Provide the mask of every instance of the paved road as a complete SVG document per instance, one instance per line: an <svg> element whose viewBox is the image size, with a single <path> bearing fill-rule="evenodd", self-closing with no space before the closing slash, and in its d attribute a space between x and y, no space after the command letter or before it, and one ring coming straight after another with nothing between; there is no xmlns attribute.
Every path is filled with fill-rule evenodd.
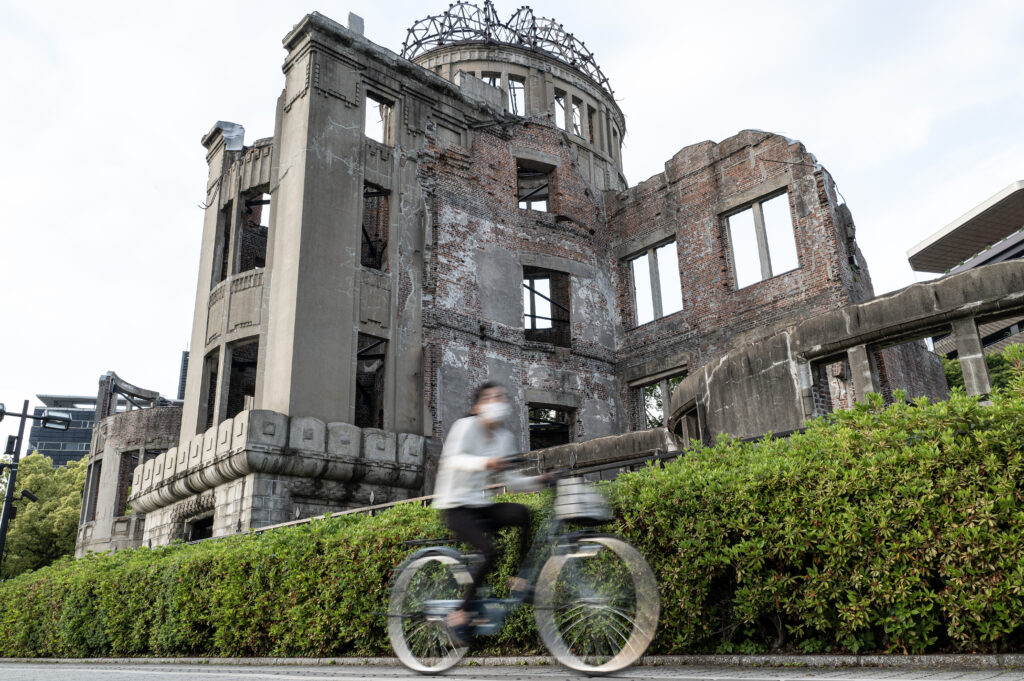
<svg viewBox="0 0 1024 681"><path fill-rule="evenodd" d="M225 681L262 679L274 681L351 681L359 679L387 679L393 681L422 681L427 677L417 676L400 667L380 666L280 666L165 664L90 664L0 663L0 679L7 681L114 681L137 679L145 681ZM700 667L694 666L635 667L615 679L661 679L673 681L1024 681L1024 670L991 670L977 671L851 668L841 669ZM534 666L477 667L462 665L444 677L460 680L524 681L581 678L559 667Z"/></svg>

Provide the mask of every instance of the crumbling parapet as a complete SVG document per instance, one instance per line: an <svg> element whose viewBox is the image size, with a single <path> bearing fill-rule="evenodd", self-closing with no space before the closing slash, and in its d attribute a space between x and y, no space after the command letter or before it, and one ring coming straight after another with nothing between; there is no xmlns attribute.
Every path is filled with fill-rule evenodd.
<svg viewBox="0 0 1024 681"><path fill-rule="evenodd" d="M160 397L159 393L139 388L125 381L111 371L101 377L97 403L96 420L90 450L75 555L80 557L89 551L100 552L138 546L142 540L145 515L129 503L134 472L176 442L180 426L181 408ZM117 412L119 403L128 407L127 411Z"/></svg>

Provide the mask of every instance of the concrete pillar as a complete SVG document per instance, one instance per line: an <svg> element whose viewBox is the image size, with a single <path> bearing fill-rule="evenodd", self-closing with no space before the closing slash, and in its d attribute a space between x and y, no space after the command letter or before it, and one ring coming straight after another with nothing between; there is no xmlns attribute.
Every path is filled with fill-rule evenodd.
<svg viewBox="0 0 1024 681"><path fill-rule="evenodd" d="M242 140L225 138L225 129L234 124L218 122L202 140L207 150L207 162L209 167L204 224L190 347L193 359L189 362L179 441L187 441L201 430L205 423L205 409L199 410L206 388L205 363L207 320L214 267L215 244L218 237L218 220L223 193L231 190L221 182L223 169L227 167L239 156Z"/></svg>
<svg viewBox="0 0 1024 681"><path fill-rule="evenodd" d="M880 392L880 387L876 381L872 366L871 357L865 345L859 345L849 349L847 353L850 366L852 380L857 401L862 403L866 402L868 392Z"/></svg>
<svg viewBox="0 0 1024 681"><path fill-rule="evenodd" d="M957 350L963 374L965 388L968 395L985 395L992 391L991 383L975 318L964 318L955 320L952 324L952 334Z"/></svg>
<svg viewBox="0 0 1024 681"><path fill-rule="evenodd" d="M668 426L668 420L671 413L670 405L671 403L671 391L669 379L665 378L660 381L660 388L662 399L662 420L663 426Z"/></svg>
<svg viewBox="0 0 1024 681"><path fill-rule="evenodd" d="M647 252L651 284L652 306L655 320L663 317L663 304L661 296L660 275L655 249L651 248Z"/></svg>
<svg viewBox="0 0 1024 681"><path fill-rule="evenodd" d="M365 101L318 95L301 85L312 60L330 60L329 50L316 50L318 34L308 28L288 36L289 55L285 67L287 81L296 93L283 113L274 137L281 158L275 197L278 201L272 257L273 271L269 286L270 305L266 326L266 358L258 407L290 415L311 416L322 420L351 422L354 417L354 361L360 297L360 254L363 175L352 170L362 164L364 141L363 122ZM364 91L357 87L358 72L336 63L340 91L350 94ZM395 102L394 125L401 121L401 102Z"/></svg>

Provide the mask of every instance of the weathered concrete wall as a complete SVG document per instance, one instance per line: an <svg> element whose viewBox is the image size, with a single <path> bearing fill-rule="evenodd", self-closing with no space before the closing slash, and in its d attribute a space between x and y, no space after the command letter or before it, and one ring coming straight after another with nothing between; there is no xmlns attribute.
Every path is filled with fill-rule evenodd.
<svg viewBox="0 0 1024 681"><path fill-rule="evenodd" d="M670 428L678 430L689 413L697 415L705 438L725 433L748 438L767 431L800 427L807 418L830 411L826 392L837 398L835 386L824 388L821 367L828 367L832 378L841 380L844 404L865 399L866 393L877 392L892 400L895 389L905 390L910 398L921 396L942 399L947 393L940 359L915 340L953 329L953 335L965 349L965 383L970 394L982 394L991 389L977 335L977 324L1024 312L1024 262L1008 261L910 286L890 294L816 316L782 330L768 339L744 344L685 379L672 394ZM831 369L843 360L841 369Z"/></svg>
<svg viewBox="0 0 1024 681"><path fill-rule="evenodd" d="M136 509L126 513L132 475L138 466L155 457L157 452L166 450L176 442L181 422L181 409L177 407L155 407L148 409L139 409L112 415L102 420L94 429L75 555L79 557L90 551L100 552L138 546L142 540L145 516Z"/></svg>

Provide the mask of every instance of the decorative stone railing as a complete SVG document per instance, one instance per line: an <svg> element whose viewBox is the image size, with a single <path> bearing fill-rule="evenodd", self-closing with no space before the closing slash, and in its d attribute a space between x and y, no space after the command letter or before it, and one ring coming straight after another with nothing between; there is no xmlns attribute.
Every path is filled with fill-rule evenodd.
<svg viewBox="0 0 1024 681"><path fill-rule="evenodd" d="M368 483L412 490L423 484L424 438L419 435L360 428L346 423L326 423L313 417L293 417L267 410L248 410L135 468L131 500L132 510L145 513L161 508L252 473L259 472L299 478Z"/></svg>

